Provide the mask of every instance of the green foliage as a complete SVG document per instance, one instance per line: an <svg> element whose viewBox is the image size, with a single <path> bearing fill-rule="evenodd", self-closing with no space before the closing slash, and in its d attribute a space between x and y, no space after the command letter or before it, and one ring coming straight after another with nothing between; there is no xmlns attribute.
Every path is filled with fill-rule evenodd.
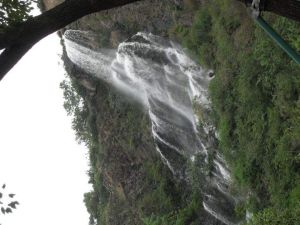
<svg viewBox="0 0 300 225"><path fill-rule="evenodd" d="M179 24L175 29L175 33L184 46L190 50L192 54L198 57L200 62L205 65L209 67L213 61L213 56L214 58L213 52L211 48L211 42L212 40L210 31L212 24L211 17L207 10L201 10L197 14L195 20L191 28L185 27ZM206 44L200 44L204 42ZM205 54L201 53L205 52Z"/></svg>
<svg viewBox="0 0 300 225"><path fill-rule="evenodd" d="M203 174L201 170L202 158L198 155L194 162L190 162L189 168L189 172L191 180L191 186L172 181L170 171L163 171L161 165L158 163L154 164L150 164L146 167L147 171L147 176L146 185L156 187L153 191L145 195L141 202L141 206L143 209L144 216L143 221L145 225L176 225L197 224L197 221L201 218L201 214L203 210L202 205L202 197L201 192L203 185Z"/></svg>
<svg viewBox="0 0 300 225"><path fill-rule="evenodd" d="M255 27L253 22L245 16L246 12L236 1L226 0L222 1L214 0L202 5L191 28L178 25L175 31L179 39L192 53L201 65L214 69L215 77L211 82L209 89L212 102L214 119L220 136L220 147L231 167L236 183L243 192L252 192L251 196L246 204L237 209L237 213L243 215L246 208L253 212L269 208L256 216L253 224L295 224L287 212L295 207L300 198L299 189L300 178L299 174L300 136L300 97L300 69L259 27ZM270 14L265 14L264 18L295 48L299 50L299 38L300 24L281 17L280 18ZM281 219L275 214L282 210Z"/></svg>
<svg viewBox="0 0 300 225"><path fill-rule="evenodd" d="M32 9L33 9L32 4L37 2L34 0L2 0L0 10L0 32L7 27L16 25L16 24L26 20L30 17L29 14Z"/></svg>
<svg viewBox="0 0 300 225"><path fill-rule="evenodd" d="M64 107L67 112L67 113L69 116L75 113L75 111L79 110L78 107L79 107L83 104L83 100L81 96L77 93L76 89L72 84L70 80L65 80L60 83L60 88L63 89L63 93L65 101L64 102Z"/></svg>
<svg viewBox="0 0 300 225"><path fill-rule="evenodd" d="M92 216L92 217L97 218L97 209L99 200L97 194L96 196L95 192L89 192L84 194L84 202L86 206L87 210Z"/></svg>
<svg viewBox="0 0 300 225"><path fill-rule="evenodd" d="M140 206L142 209L144 215L147 216L152 214L157 215L164 215L169 213L175 210L181 203L180 194L180 190L176 183L172 180L172 174L167 170L165 170L164 165L159 162L156 163L148 163L145 168L146 170L146 186L151 187L149 188L153 190L150 192L146 192L140 202Z"/></svg>
<svg viewBox="0 0 300 225"><path fill-rule="evenodd" d="M90 132L91 129L95 129L94 126L94 116L89 112L87 102L84 98L86 96L86 92L84 88L74 79L72 80L65 80L60 83L60 87L63 91L64 99L64 107L68 115L73 117L72 122L72 127L75 132L76 136L76 140L80 143L84 143L87 145L92 145L93 139L93 135L91 135L95 132Z"/></svg>
<svg viewBox="0 0 300 225"><path fill-rule="evenodd" d="M287 209L279 210L275 208L269 208L265 209L261 212L257 213L247 224L248 225L295 225L300 224L300 216L299 218L300 213L300 209L299 205L296 207Z"/></svg>

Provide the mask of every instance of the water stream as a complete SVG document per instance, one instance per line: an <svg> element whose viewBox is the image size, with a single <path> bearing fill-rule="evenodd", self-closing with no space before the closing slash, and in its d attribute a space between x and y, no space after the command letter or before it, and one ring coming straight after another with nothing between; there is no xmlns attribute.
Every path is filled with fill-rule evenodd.
<svg viewBox="0 0 300 225"><path fill-rule="evenodd" d="M194 103L200 105L203 112L207 112L211 109L208 94L208 85L212 77L211 71L204 70L186 55L180 46L170 41L151 34L139 33L119 45L118 50L104 49L93 50L86 44L91 37L89 33L81 31L67 30L64 35L67 54L71 61L90 74L104 80L117 88L125 94L138 101L148 110L152 125L152 132L156 145L157 150L160 154L162 159L177 179L185 179L186 173L184 164L187 159L193 161L199 154L203 159L203 168L209 162L208 157L211 152L215 153L212 162L212 169L210 175L203 170L203 176L205 180L202 190L203 196L203 208L216 222L205 221L204 225L215 224L233 225L238 223L234 215L234 208L237 201L235 197L231 195L228 189L231 181L230 174L222 157L215 148L216 138L214 127L209 122L203 123L201 127L198 126L198 119L195 115L193 108Z"/></svg>

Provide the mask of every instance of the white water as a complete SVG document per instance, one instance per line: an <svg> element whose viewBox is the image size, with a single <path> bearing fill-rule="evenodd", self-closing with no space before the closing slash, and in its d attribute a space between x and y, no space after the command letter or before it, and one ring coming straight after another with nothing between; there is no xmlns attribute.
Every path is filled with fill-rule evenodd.
<svg viewBox="0 0 300 225"><path fill-rule="evenodd" d="M215 133L212 125L208 123L201 130L197 129L197 122L192 105L195 100L203 109L209 110L210 104L208 93L208 85L211 78L210 71L205 71L186 55L181 47L165 39L151 34L139 33L120 45L117 50L100 49L96 51L84 46L87 40L91 39L86 32L76 31L66 31L65 36L65 43L68 56L72 62L88 73L111 84L125 94L138 101L148 110L152 125L152 133L159 153L162 159L176 177L183 180L186 174L183 164L183 159L194 159L196 155L204 155L203 165L208 163L208 155L210 151L217 151L213 147L216 140ZM206 183L202 190L204 195L203 208L212 216L224 224L231 225L236 223L234 212L235 198L227 191L231 181L230 174L222 157L217 153L213 161L213 169L210 176L206 176Z"/></svg>
<svg viewBox="0 0 300 225"><path fill-rule="evenodd" d="M210 209L210 206L204 202L203 201L203 206L205 210L215 217L217 219L223 222L228 225L234 225L234 223L232 223L226 218L220 214L216 213L211 207Z"/></svg>

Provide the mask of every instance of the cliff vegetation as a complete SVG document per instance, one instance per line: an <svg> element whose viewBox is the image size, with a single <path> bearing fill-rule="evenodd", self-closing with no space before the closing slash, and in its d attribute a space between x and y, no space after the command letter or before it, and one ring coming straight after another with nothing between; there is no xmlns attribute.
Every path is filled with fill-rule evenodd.
<svg viewBox="0 0 300 225"><path fill-rule="evenodd" d="M200 64L213 69L216 75L210 86L210 92L213 108L213 116L220 138L219 146L231 168L235 181L236 190L247 195L247 201L237 209L237 213L245 215L246 210L254 213L254 217L249 224L300 224L299 218L300 200L300 141L300 67L285 54L250 18L242 5L230 0L219 1L211 0L202 6L197 13L192 26L185 26L179 23L173 30L174 34L184 45ZM296 49L300 52L300 24L281 17L266 13L262 16Z"/></svg>
<svg viewBox="0 0 300 225"><path fill-rule="evenodd" d="M88 173L93 190L84 195L84 201L90 216L90 224L104 224L123 225L144 224L148 225L163 224L175 224L179 225L190 224L200 224L207 219L214 220L205 214L202 207L202 201L200 193L201 180L197 174L199 173L197 166L190 166L192 183L188 183L183 180L176 180L169 169L162 161L155 148L153 138L151 134L151 125L147 114L142 107L127 98L106 83L94 78L77 67L70 61L64 52L63 59L68 76L60 85L64 92L65 102L64 106L68 114L73 117L73 128L76 132L78 142L85 143L89 150L90 169ZM174 5L171 1L164 4L160 1L146 1L133 5L88 16L70 25L66 29L76 29L90 31L95 35L89 46L94 49L103 48L112 48L117 47L119 43L130 37L138 31L146 31L165 36L169 36L169 30L177 20L189 26L192 22L191 9L178 14L178 6ZM196 3L193 1L187 1L188 5Z"/></svg>
<svg viewBox="0 0 300 225"><path fill-rule="evenodd" d="M278 48L250 18L242 5L233 0L181 1L177 6L170 2L153 0L88 16L69 26L68 28L92 31L96 36L93 48L114 47L138 31L146 31L171 38L182 43L190 54L203 66L214 70L215 78L211 81L210 90L213 111L211 117L217 128L220 139L218 145L230 166L234 180L232 192L247 197L236 209L236 213L242 218L253 213L253 217L248 223L252 225L265 224L289 225L299 224L300 202L300 102L299 98L300 84L300 68ZM88 173L94 190L85 194L85 203L90 214L90 224L144 224L148 225L169 224L202 224L205 220L202 208L200 191L201 179L197 170L201 167L196 163L190 167L192 178L190 185L174 179L167 167L160 160L153 145L149 120L141 108L101 81L92 78L64 58L65 64L71 79L62 83L66 100L65 106L68 113L73 115L73 127L77 133L77 139L84 142L89 147L90 169ZM296 49L300 50L300 24L271 14L264 14L265 19Z"/></svg>

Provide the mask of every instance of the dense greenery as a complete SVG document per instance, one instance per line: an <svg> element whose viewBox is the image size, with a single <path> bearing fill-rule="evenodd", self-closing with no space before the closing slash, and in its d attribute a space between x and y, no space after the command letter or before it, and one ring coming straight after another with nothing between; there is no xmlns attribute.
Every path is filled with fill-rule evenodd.
<svg viewBox="0 0 300 225"><path fill-rule="evenodd" d="M1 4L0 11L0 32L4 29L10 26L13 26L20 22L27 20L29 17L29 13L33 8L32 3L37 1L33 0L2 0L0 6Z"/></svg>
<svg viewBox="0 0 300 225"><path fill-rule="evenodd" d="M277 46L266 35L246 14L242 6L231 0L213 0L202 6L195 18L193 25L189 27L178 24L175 30L175 34L201 64L214 69L216 76L209 86L214 113L214 118L220 137L220 147L231 167L236 183L240 187L240 191L249 194L249 198L244 207L253 212L261 211L254 218L251 224L298 224L300 197L300 77L300 67L294 62ZM300 52L300 24L292 21L265 13L264 18L296 49Z"/></svg>
<svg viewBox="0 0 300 225"><path fill-rule="evenodd" d="M300 210L299 205L295 208L291 208L291 207L283 209L273 208L268 208L260 212L255 215L254 216L248 224L249 225L295 225L300 224L300 219L299 214L300 216Z"/></svg>
<svg viewBox="0 0 300 225"><path fill-rule="evenodd" d="M202 219L204 221L204 211L202 205L202 196L201 191L203 184L202 174L200 170L203 159L198 156L195 161L196 162L189 165L189 172L191 181L191 185L187 185L183 183L177 183L173 184L168 175L161 170L161 166L158 164L152 164L147 168L148 174L146 185L150 187L152 186L156 186L155 190L146 194L143 199L143 206L148 206L148 209L144 211L144 215L143 222L147 225L173 225L200 224Z"/></svg>

